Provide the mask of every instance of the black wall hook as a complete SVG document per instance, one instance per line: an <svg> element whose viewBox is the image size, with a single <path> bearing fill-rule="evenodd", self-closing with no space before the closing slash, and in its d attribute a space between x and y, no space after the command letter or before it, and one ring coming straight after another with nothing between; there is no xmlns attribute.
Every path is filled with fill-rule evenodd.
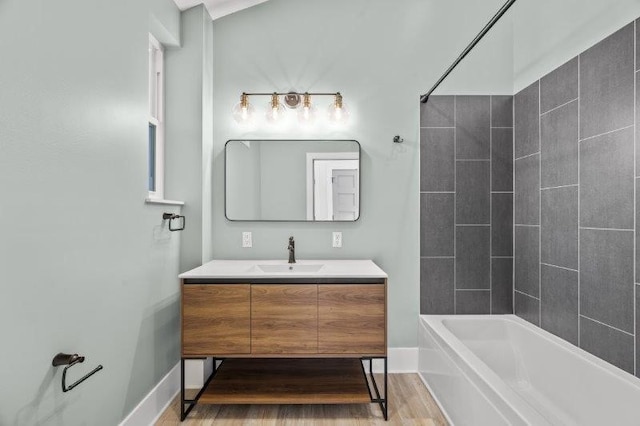
<svg viewBox="0 0 640 426"><path fill-rule="evenodd" d="M72 384L67 387L66 384L66 376L67 370L76 364L84 362L85 358L84 356L80 356L77 354L71 354L59 353L55 355L52 361L52 365L56 367L59 366L66 365L63 371L62 376L62 388L63 392L67 392L71 390L90 377L102 369L103 369L103 365L99 365L93 370Z"/></svg>
<svg viewBox="0 0 640 426"><path fill-rule="evenodd" d="M185 216L171 213L163 213L163 220L169 220L169 230L172 231L180 231L185 229L186 224L186 220ZM172 220L182 219L181 226L181 227L172 228Z"/></svg>

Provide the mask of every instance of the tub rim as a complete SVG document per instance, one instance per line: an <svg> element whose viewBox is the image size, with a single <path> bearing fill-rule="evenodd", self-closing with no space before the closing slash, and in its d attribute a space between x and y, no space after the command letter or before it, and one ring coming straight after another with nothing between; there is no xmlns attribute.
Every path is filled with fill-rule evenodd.
<svg viewBox="0 0 640 426"><path fill-rule="evenodd" d="M549 332L513 314L483 315L419 315L419 322L431 335L442 350L471 381L480 380L499 398L503 399L507 404L524 422L535 421L543 421L551 424L546 418L517 393L495 372L477 356L445 325L445 321L457 322L479 320L508 322L525 329L552 344L558 346L560 350L567 351L586 360L590 365L635 388L640 392L640 379L629 373L601 359ZM457 359L465 364L465 369L460 368L457 360L453 358L451 352L455 354ZM471 371L476 378L469 377L465 370Z"/></svg>
<svg viewBox="0 0 640 426"><path fill-rule="evenodd" d="M491 315L420 315L421 326L433 337L440 350L456 367L470 384L480 391L488 403L509 423L508 419L509 415L504 412L510 410L510 414L518 417L523 424L552 425L544 416L536 410L519 395L513 389L476 355L443 324L443 320L460 318L465 320L486 319ZM496 405L496 400L501 401L502 409ZM492 315L496 317L505 317L502 315ZM440 404L445 412L444 406Z"/></svg>

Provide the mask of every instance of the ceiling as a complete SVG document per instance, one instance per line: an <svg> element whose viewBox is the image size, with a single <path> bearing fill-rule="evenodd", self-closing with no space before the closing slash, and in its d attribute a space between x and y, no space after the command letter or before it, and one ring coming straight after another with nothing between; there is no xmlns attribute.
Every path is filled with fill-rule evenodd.
<svg viewBox="0 0 640 426"><path fill-rule="evenodd" d="M268 0L173 0L180 10L184 10L200 4L204 4L213 20L264 2Z"/></svg>

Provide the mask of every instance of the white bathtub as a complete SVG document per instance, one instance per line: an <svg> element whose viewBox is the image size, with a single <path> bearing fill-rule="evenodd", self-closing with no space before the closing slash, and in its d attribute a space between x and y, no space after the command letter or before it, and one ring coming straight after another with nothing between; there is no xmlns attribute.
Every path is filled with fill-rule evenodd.
<svg viewBox="0 0 640 426"><path fill-rule="evenodd" d="M419 374L442 408L452 424L459 425L640 425L640 380L549 333L513 315L420 316L419 339Z"/></svg>

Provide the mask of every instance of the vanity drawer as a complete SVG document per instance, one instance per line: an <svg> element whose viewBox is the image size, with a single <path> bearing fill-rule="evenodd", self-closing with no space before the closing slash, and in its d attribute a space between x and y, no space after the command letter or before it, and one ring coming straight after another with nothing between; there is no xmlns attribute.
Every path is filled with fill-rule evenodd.
<svg viewBox="0 0 640 426"><path fill-rule="evenodd" d="M318 352L322 354L355 354L382 355L386 354L386 290L384 284L329 284L318 286Z"/></svg>
<svg viewBox="0 0 640 426"><path fill-rule="evenodd" d="M317 300L318 286L297 284L287 285L251 285L251 354L300 354L317 353L318 343L317 339L318 335L317 324L318 319Z"/></svg>
<svg viewBox="0 0 640 426"><path fill-rule="evenodd" d="M215 285L204 284L200 285L182 285L182 348L183 356L209 356L213 354L250 354L250 322L251 292L249 284L243 284Z"/></svg>

